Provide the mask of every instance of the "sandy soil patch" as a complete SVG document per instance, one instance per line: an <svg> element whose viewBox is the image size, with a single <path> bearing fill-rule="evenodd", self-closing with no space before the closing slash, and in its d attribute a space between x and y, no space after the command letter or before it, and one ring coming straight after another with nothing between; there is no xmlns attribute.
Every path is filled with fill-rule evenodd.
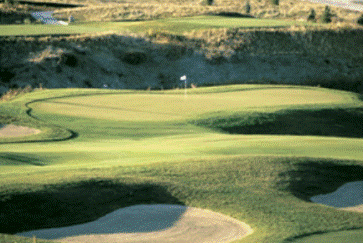
<svg viewBox="0 0 363 243"><path fill-rule="evenodd" d="M40 133L41 131L37 129L26 127L9 124L10 125L0 125L0 138L3 137L18 137L31 135Z"/></svg>
<svg viewBox="0 0 363 243"><path fill-rule="evenodd" d="M328 194L318 195L311 198L311 201L322 204L338 208L342 210L345 210L359 212L363 212L363 181L353 182L347 183L340 187L334 192Z"/></svg>
<svg viewBox="0 0 363 243"><path fill-rule="evenodd" d="M127 243L135 242L146 243L156 242L161 243L165 242L190 243L216 243L229 242L239 239L252 233L253 231L251 227L244 223L228 216L207 210L177 205L141 205L133 206L117 210L95 221L80 225L58 228L46 229L20 233L18 235L33 237L34 234L37 238L50 239L57 239L63 242L113 243L118 242Z"/></svg>

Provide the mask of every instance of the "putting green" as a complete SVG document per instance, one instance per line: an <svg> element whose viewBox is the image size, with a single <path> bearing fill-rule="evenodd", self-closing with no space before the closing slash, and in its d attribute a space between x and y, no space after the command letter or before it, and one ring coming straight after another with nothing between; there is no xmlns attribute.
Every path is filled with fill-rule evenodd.
<svg viewBox="0 0 363 243"><path fill-rule="evenodd" d="M231 92L207 94L187 94L186 96L182 94L139 94L105 95L81 97L54 99L37 103L31 106L36 110L40 110L49 113L71 116L113 120L124 121L156 121L179 120L193 117L207 113L225 111L234 112L257 109L265 109L269 108L278 109L282 109L289 106L310 105L333 104L346 104L355 101L349 94L329 92L323 90L305 89L277 88L275 89L247 90L242 92Z"/></svg>

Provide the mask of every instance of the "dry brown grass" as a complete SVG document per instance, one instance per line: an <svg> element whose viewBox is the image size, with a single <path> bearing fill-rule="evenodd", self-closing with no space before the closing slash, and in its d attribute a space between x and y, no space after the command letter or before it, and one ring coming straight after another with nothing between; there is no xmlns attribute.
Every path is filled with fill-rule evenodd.
<svg viewBox="0 0 363 243"><path fill-rule="evenodd" d="M4 101L8 101L17 97L18 96L28 93L32 92L35 90L43 90L42 83L41 85L40 83L38 88L34 88L29 85L25 87L22 88L10 89L0 97L0 102Z"/></svg>
<svg viewBox="0 0 363 243"><path fill-rule="evenodd" d="M200 0L167 0L163 1L159 0L133 1L132 0L120 1L116 1L104 3L88 1L89 6L73 9L57 10L55 15L59 18L66 18L72 14L77 20L84 21L111 21L134 20L145 20L169 17L177 17L201 15L210 13L231 12L245 13L245 5L247 0L216 0L214 5L210 6L206 6L202 5ZM292 19L305 21L311 9L314 8L319 19L322 14L326 5L293 0L281 1L279 6L272 5L269 0L250 0L251 10L251 14L259 18ZM347 22L351 23L356 22L361 14L358 12L347 10L332 6L330 11L335 15L334 22Z"/></svg>

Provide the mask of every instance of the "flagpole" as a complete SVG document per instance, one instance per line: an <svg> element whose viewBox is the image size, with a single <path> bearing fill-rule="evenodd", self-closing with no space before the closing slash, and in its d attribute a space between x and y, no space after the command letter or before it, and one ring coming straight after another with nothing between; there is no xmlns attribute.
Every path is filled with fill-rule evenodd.
<svg viewBox="0 0 363 243"><path fill-rule="evenodd" d="M186 75L183 76L179 79L182 81L184 81L184 94L186 98L187 96L187 79Z"/></svg>

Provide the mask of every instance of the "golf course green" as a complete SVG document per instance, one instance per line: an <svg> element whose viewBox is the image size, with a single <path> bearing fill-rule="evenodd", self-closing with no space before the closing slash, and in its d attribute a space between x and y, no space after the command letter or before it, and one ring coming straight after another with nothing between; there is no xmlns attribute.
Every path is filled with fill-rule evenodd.
<svg viewBox="0 0 363 243"><path fill-rule="evenodd" d="M59 35L79 34L90 33L107 32L112 31L117 32L121 31L142 32L154 31L155 33L160 32L169 32L175 34L181 34L189 31L216 28L275 28L298 25L318 25L316 24L294 21L290 21L265 19L233 17L213 16L194 16L196 17L170 18L156 20L140 21L110 22L79 22L67 26L51 25L41 25L37 24L29 25L0 25L0 36L10 36Z"/></svg>
<svg viewBox="0 0 363 243"><path fill-rule="evenodd" d="M55 89L34 91L0 103L0 123L9 123L36 128L43 132L29 136L0 138L0 222L8 222L0 227L0 242L32 242L32 239L11 235L19 232L43 228L66 226L91 221L117 209L131 205L163 203L184 205L212 210L232 217L248 224L254 233L236 242L323 242L326 232L331 242L352 242L363 233L363 213L338 210L334 208L310 202L310 196L332 192L345 183L363 179L363 103L361 94L314 87L279 85L230 85L182 90L150 91L93 89ZM345 232L343 238L329 236L341 231ZM319 237L310 241L301 236Z"/></svg>

